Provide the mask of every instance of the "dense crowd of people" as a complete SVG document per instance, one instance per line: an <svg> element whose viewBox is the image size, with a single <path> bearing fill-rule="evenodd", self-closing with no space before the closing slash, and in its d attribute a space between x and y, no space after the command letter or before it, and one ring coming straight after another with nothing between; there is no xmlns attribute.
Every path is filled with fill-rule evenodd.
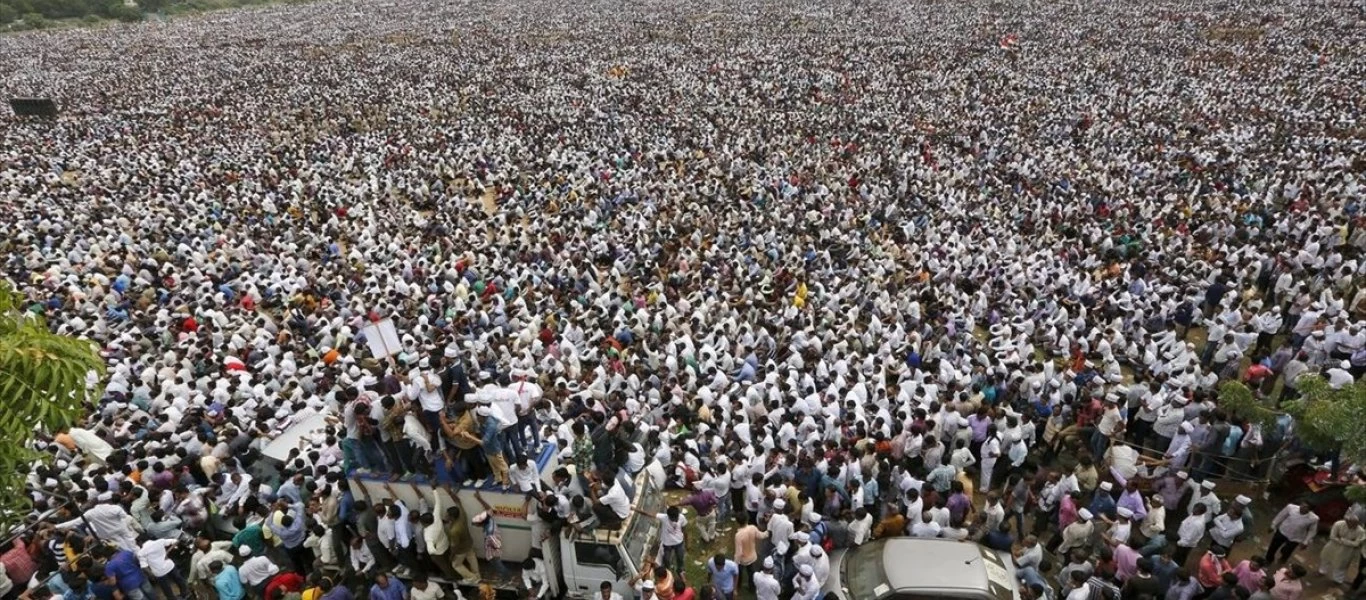
<svg viewBox="0 0 1366 600"><path fill-rule="evenodd" d="M522 2L330 0L218 12L139 24L0 36L0 96L54 98L63 114L54 120L6 119L0 130L0 249L6 280L56 332L92 339L109 365L102 397L78 427L41 436L50 460L33 465L31 522L0 556L4 596L34 599L445 599L481 577L476 556L498 557L494 518L363 499L348 476L436 477L453 485L486 478L531 496L558 531L630 518L630 476L656 462L686 495L661 517L660 550L636 582L642 598L817 599L830 578L829 551L895 535L969 540L1013 554L1023 598L1295 599L1318 577L1358 591L1366 549L1359 505L1311 552L1320 524L1308 505L1289 504L1274 517L1269 547L1230 562L1252 533L1253 497L1221 490L1265 478L1268 459L1298 445L1288 416L1271 426L1220 406L1219 383L1238 379L1272 402L1295 397L1305 376L1351 386L1366 370L1362 209L1361 7L1342 2L794 2ZM266 444L291 426L322 414L336 424L279 462L262 457ZM558 446L568 475L542 485L533 460L545 442ZM698 556L687 543L718 539L717 525L736 525L731 554ZM401 346L377 358L367 327L391 319ZM544 564L529 559L518 583L529 598L546 596ZM1357 479L1356 466L1333 462L1332 479ZM685 557L705 563L705 582L686 575Z"/></svg>

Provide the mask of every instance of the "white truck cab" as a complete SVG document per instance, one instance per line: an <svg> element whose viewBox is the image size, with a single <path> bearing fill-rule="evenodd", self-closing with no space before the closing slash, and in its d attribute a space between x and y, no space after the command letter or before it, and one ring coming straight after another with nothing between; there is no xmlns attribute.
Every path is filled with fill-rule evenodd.
<svg viewBox="0 0 1366 600"><path fill-rule="evenodd" d="M505 491L490 479L467 486L439 486L427 481L390 481L379 476L355 475L349 480L356 498L366 497L377 503L396 495L410 510L428 510L436 504L436 495L440 494L443 508L459 504L462 518L467 520L477 556L481 559L481 575L496 588L507 589L521 585L520 570L522 562L529 558L542 558L549 581L551 597L588 599L598 595L602 582L612 582L613 590L627 599L636 596L631 581L637 578L646 556L654 556L658 549L660 523L655 519L632 512L616 529L600 527L580 533L569 526L563 527L559 536L550 536L549 527L536 515L537 499L516 491ZM514 577L509 581L495 581L484 559L483 528L468 521L485 509L474 496L476 489L488 504L502 536L502 560ZM663 512L662 478L657 477L659 469L646 468L636 476L632 506L651 514ZM548 444L537 458L537 467L544 485L551 486L551 474L559 467L558 448Z"/></svg>

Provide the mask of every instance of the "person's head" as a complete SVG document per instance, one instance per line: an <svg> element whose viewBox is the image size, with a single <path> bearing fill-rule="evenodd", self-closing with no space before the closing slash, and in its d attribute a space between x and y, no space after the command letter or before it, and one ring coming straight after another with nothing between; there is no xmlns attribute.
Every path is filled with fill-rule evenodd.
<svg viewBox="0 0 1366 600"><path fill-rule="evenodd" d="M1292 564L1288 569L1287 577L1297 580L1303 578L1307 574L1307 570L1303 565L1297 564Z"/></svg>
<svg viewBox="0 0 1366 600"><path fill-rule="evenodd" d="M381 588L387 588L389 584L389 579L387 573L377 573L374 577L374 583Z"/></svg>
<svg viewBox="0 0 1366 600"><path fill-rule="evenodd" d="M1226 572L1221 575L1221 580L1224 586L1230 587L1234 587L1238 584L1238 580L1237 575L1232 572Z"/></svg>
<svg viewBox="0 0 1366 600"><path fill-rule="evenodd" d="M1253 571L1260 571L1263 567L1263 559L1257 556L1253 556L1248 559L1250 569Z"/></svg>
<svg viewBox="0 0 1366 600"><path fill-rule="evenodd" d="M1309 514L1313 509L1306 503L1301 503L1298 507L1298 512L1305 515Z"/></svg>
<svg viewBox="0 0 1366 600"><path fill-rule="evenodd" d="M609 581L604 581L600 584L599 588L601 596L604 600L610 598L613 590L613 584Z"/></svg>
<svg viewBox="0 0 1366 600"><path fill-rule="evenodd" d="M412 577L412 588L419 590L426 590L429 583L427 576L422 573L418 573Z"/></svg>
<svg viewBox="0 0 1366 600"><path fill-rule="evenodd" d="M713 564L717 569L724 568L726 562L726 558L724 554L718 553L713 556Z"/></svg>
<svg viewBox="0 0 1366 600"><path fill-rule="evenodd" d="M1073 588L1082 586L1086 581L1088 577L1084 571L1078 569L1070 572L1069 578Z"/></svg>
<svg viewBox="0 0 1366 600"><path fill-rule="evenodd" d="M1137 571L1142 574L1149 575L1152 573L1153 567L1153 563L1151 559L1147 557L1140 557L1136 563Z"/></svg>
<svg viewBox="0 0 1366 600"><path fill-rule="evenodd" d="M666 515L669 520L677 522L680 519L681 513L680 509L676 506L670 506L666 511Z"/></svg>

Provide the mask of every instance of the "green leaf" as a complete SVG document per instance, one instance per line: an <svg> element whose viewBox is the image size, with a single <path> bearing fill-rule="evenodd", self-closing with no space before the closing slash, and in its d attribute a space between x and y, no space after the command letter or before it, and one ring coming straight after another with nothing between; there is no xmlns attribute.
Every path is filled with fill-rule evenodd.
<svg viewBox="0 0 1366 600"><path fill-rule="evenodd" d="M43 320L26 317L23 312L23 299L12 291L8 283L0 280L0 438L6 442L0 445L0 527L7 528L23 519L31 508L31 502L24 490L26 476L32 462L45 459L46 455L32 450L32 442L37 434L51 435L60 432L83 417L83 404L93 393L85 387L86 374L94 370L101 382L105 379L105 364L88 340L58 335L51 332Z"/></svg>

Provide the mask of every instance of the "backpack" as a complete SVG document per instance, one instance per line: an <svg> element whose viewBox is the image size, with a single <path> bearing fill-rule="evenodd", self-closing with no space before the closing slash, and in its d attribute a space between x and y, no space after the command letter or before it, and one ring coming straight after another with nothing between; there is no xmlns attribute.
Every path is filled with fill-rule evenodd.
<svg viewBox="0 0 1366 600"><path fill-rule="evenodd" d="M813 526L813 532L819 532L821 541L820 544L823 550L828 553L835 548L834 537L830 535L828 525L823 521Z"/></svg>

